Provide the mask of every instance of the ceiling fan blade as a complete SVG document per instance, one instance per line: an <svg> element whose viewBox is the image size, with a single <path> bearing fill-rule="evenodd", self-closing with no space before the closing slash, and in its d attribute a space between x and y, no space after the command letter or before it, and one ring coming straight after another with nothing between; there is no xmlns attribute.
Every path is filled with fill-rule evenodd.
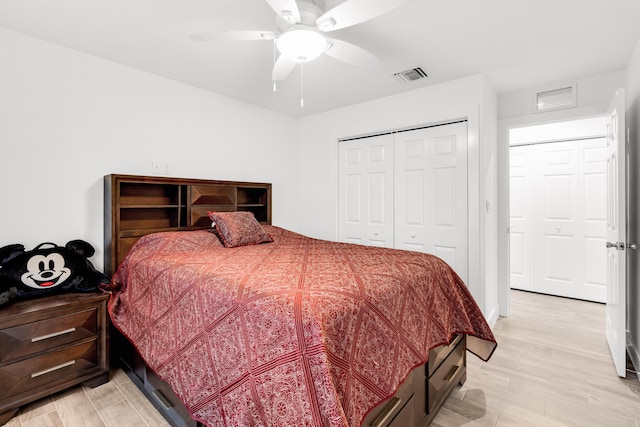
<svg viewBox="0 0 640 427"><path fill-rule="evenodd" d="M272 40L276 38L278 34L273 31L224 31L222 32L214 32L191 35L190 38L195 41L242 41L265 40Z"/></svg>
<svg viewBox="0 0 640 427"><path fill-rule="evenodd" d="M266 0L270 7L280 16L287 21L292 24L300 22L300 13L297 5L295 0Z"/></svg>
<svg viewBox="0 0 640 427"><path fill-rule="evenodd" d="M272 73L272 80L276 81L285 79L293 70L298 63L288 58L283 55L280 55L277 60L274 66Z"/></svg>
<svg viewBox="0 0 640 427"><path fill-rule="evenodd" d="M338 39L326 38L330 45L324 52L325 54L343 62L358 66L373 63L377 61L376 57L368 51L350 43Z"/></svg>
<svg viewBox="0 0 640 427"><path fill-rule="evenodd" d="M316 24L321 31L331 31L351 26L374 18L396 9L410 0L347 0L326 12L316 20Z"/></svg>

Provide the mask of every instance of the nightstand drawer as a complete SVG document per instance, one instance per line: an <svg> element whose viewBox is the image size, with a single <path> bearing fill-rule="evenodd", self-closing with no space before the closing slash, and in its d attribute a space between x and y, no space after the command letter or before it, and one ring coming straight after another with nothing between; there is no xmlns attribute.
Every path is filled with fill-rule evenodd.
<svg viewBox="0 0 640 427"><path fill-rule="evenodd" d="M94 308L58 317L50 318L0 330L0 364L8 363L65 345L92 337L97 334L97 310Z"/></svg>
<svg viewBox="0 0 640 427"><path fill-rule="evenodd" d="M58 382L68 382L76 376L82 375L88 370L95 367L97 363L97 345L95 339L87 342L77 344L55 351L0 367L0 399L10 396L15 396L38 387Z"/></svg>
<svg viewBox="0 0 640 427"><path fill-rule="evenodd" d="M0 425L10 419L24 405L79 384L94 387L109 381L108 324L107 302L109 295L101 293L65 293L18 301L0 308Z"/></svg>

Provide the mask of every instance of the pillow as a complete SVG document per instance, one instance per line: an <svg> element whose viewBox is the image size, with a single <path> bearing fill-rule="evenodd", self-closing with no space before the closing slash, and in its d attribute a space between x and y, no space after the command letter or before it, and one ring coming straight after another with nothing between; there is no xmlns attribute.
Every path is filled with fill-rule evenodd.
<svg viewBox="0 0 640 427"><path fill-rule="evenodd" d="M274 240L267 234L251 212L237 211L239 212L207 212L209 217L213 222L214 230L222 242L225 247L236 247L271 242Z"/></svg>

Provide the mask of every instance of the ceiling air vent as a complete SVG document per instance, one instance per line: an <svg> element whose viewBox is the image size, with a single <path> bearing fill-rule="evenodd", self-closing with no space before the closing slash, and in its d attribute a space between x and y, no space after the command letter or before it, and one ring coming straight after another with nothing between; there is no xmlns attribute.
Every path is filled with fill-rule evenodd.
<svg viewBox="0 0 640 427"><path fill-rule="evenodd" d="M395 78L402 83L405 83L414 81L428 77L425 71L422 68L418 67L417 68L411 69L396 73L394 75Z"/></svg>
<svg viewBox="0 0 640 427"><path fill-rule="evenodd" d="M536 92L535 96L536 110L538 112L576 107L576 84L550 89Z"/></svg>

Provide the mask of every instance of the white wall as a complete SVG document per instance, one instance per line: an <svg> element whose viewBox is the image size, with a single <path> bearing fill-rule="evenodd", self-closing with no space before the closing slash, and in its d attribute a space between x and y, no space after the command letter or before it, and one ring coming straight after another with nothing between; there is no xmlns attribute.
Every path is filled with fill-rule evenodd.
<svg viewBox="0 0 640 427"><path fill-rule="evenodd" d="M469 146L469 175L476 179L470 179L469 194L469 206L471 221L469 225L470 263L469 275L470 279L469 287L490 322L497 320L497 287L493 277L496 260L490 237L496 235L490 218L495 215L495 178L491 163L495 161L495 129L497 105L497 97L482 75L476 75L412 91L303 118L298 122L298 194L297 201L300 208L298 222L300 232L314 237L334 240L338 239L338 139L377 132L404 128L462 118L468 118ZM485 211L485 200L489 196L490 210Z"/></svg>
<svg viewBox="0 0 640 427"><path fill-rule="evenodd" d="M493 90L486 89L483 106L480 110L482 115L480 122L481 130L481 149L482 153L480 182L483 187L480 199L480 221L483 226L481 254L480 260L482 269L481 275L484 279L483 298L485 302L488 318L493 322L497 321L500 311L498 293L498 231L498 177L497 173L498 153L497 126L498 96Z"/></svg>
<svg viewBox="0 0 640 427"><path fill-rule="evenodd" d="M499 99L498 114L499 119L528 116L532 118L542 116L547 121L556 120L567 117L576 117L576 111L580 111L586 108L600 107L604 106L605 110L613 96L610 87L618 88L625 84L625 73L623 69L618 71L599 75L578 78L572 81L558 82L558 85L576 83L577 107L573 109L562 110L540 113L535 112L535 93L541 88L533 87L501 95Z"/></svg>
<svg viewBox="0 0 640 427"><path fill-rule="evenodd" d="M498 146L497 150L498 198L498 273L498 298L501 316L509 316L509 236L507 232L509 221L509 174L508 165L509 131L516 128L551 123L555 123L584 118L597 117L606 114L607 108L617 89L626 85L625 77L627 73L623 70L596 76L585 77L575 80L577 87L577 104L575 108L538 113L534 113L534 95L537 88L531 88L499 96L498 104Z"/></svg>
<svg viewBox="0 0 640 427"><path fill-rule="evenodd" d="M495 234L496 202L495 148L497 96L481 74L298 120L156 76L6 30L0 30L0 121L0 193L2 197L0 245L22 242L28 249L46 240L61 244L80 237L93 245L98 253L91 259L98 268L102 267L103 223L103 176L112 173L151 175L151 161L168 162L171 176L272 182L274 187L273 223L318 238L337 239L337 138L463 118L468 118L470 174L476 177L469 187L470 231L470 288L491 323L497 319Z"/></svg>
<svg viewBox="0 0 640 427"><path fill-rule="evenodd" d="M152 160L169 162L171 175L180 177L269 182L273 183L273 224L293 229L297 228L296 171L291 167L296 160L295 119L179 83L9 31L0 29L0 204L0 246L20 242L30 249L41 242L50 241L61 245L72 239L85 239L98 251L92 259L97 268L102 268L103 222L103 176L112 173L150 175Z"/></svg>
<svg viewBox="0 0 640 427"><path fill-rule="evenodd" d="M628 187L628 243L634 243L640 247L640 171L638 167L640 163L640 39L637 44L628 64L626 72L627 76L626 87L626 123L629 134L629 143L626 148L630 166L627 168L629 176ZM628 283L627 301L628 309L627 325L629 332L627 341L628 349L636 371L640 371L640 250L627 251Z"/></svg>

